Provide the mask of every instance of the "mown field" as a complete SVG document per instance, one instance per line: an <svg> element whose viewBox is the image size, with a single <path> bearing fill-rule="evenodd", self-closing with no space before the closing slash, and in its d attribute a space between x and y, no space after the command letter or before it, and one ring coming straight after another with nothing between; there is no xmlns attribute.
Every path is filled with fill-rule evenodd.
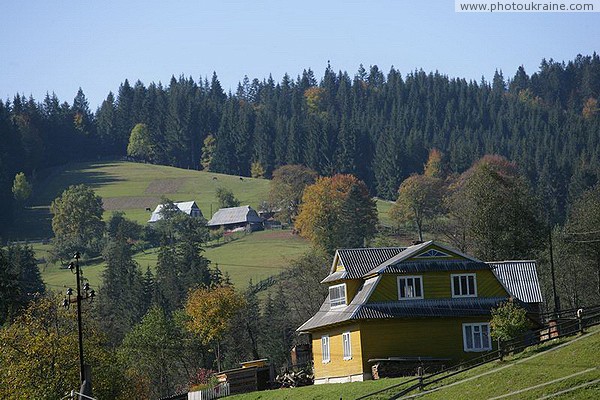
<svg viewBox="0 0 600 400"><path fill-rule="evenodd" d="M402 398L433 399L467 399L471 400L488 399L547 399L551 398L587 400L600 398L600 327L595 327L589 330L589 335L557 340L541 345L530 347L523 352L506 358L502 361L495 361L465 372L443 381L437 386L427 387L425 391L416 391ZM230 397L233 400L281 400L319 399L323 400L354 399L401 383L410 378L399 378L342 384L319 385L290 389L284 389L244 394ZM398 393L398 389L392 389L366 397L370 400L388 399Z"/></svg>

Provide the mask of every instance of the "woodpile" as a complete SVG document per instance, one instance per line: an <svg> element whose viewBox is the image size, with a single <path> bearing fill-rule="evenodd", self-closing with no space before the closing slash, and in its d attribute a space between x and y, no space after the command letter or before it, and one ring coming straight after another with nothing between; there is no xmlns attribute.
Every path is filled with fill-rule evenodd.
<svg viewBox="0 0 600 400"><path fill-rule="evenodd" d="M303 369L298 371L287 371L279 375L275 378L275 382L279 387L284 388L297 387L311 385L314 383L314 375Z"/></svg>

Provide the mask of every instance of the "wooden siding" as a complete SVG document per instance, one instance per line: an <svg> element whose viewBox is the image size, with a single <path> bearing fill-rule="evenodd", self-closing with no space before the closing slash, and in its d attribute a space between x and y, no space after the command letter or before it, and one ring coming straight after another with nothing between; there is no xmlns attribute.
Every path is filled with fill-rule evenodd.
<svg viewBox="0 0 600 400"><path fill-rule="evenodd" d="M333 327L326 330L316 331L312 333L312 342L314 369L315 379L331 377L343 377L362 373L363 361L361 351L361 335L357 324ZM343 350L342 333L350 331L351 343L352 359L348 360L343 360ZM321 337L324 335L329 335L330 351L330 362L326 363L322 363Z"/></svg>
<svg viewBox="0 0 600 400"><path fill-rule="evenodd" d="M343 264L342 264L338 255L336 253L335 260L334 258L335 265L334 272L343 271L345 270L345 268Z"/></svg>
<svg viewBox="0 0 600 400"><path fill-rule="evenodd" d="M350 303L353 299L361 285L363 281L360 279L355 279L353 280L345 280L346 286L346 290L347 304L351 304Z"/></svg>
<svg viewBox="0 0 600 400"><path fill-rule="evenodd" d="M362 350L363 372L370 372L371 366L369 359L393 357L416 357L420 356L427 357L448 358L452 359L448 364L479 356L481 352L464 352L463 345L462 323L482 323L489 322L489 317L480 317L440 318L377 320L365 321L360 323L360 333ZM315 358L315 371L317 362ZM494 348L494 340L491 344Z"/></svg>
<svg viewBox="0 0 600 400"><path fill-rule="evenodd" d="M382 302L398 300L398 293L397 276L423 276L423 294L425 299L440 298L451 298L451 275L455 273L472 273L476 274L477 288L477 297L508 297L508 294L490 270L480 270L476 271L469 271L451 272L449 271L402 274L384 274L379 283L367 302Z"/></svg>

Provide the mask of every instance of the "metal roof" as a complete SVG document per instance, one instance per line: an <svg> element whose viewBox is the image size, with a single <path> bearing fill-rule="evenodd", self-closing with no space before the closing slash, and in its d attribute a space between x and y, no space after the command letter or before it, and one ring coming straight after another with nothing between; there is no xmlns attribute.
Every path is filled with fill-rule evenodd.
<svg viewBox="0 0 600 400"><path fill-rule="evenodd" d="M222 208L217 211L208 222L206 226L217 226L233 224L248 223L262 223L263 219L259 217L255 210L248 205L238 207Z"/></svg>
<svg viewBox="0 0 600 400"><path fill-rule="evenodd" d="M500 262L488 262L494 274L511 296L526 303L541 303L543 300L539 281L535 261L504 261Z"/></svg>
<svg viewBox="0 0 600 400"><path fill-rule="evenodd" d="M185 202L177 202L173 203L179 210L189 215L192 215L192 210L196 210L200 213L199 216L202 216L201 210L198 207L194 201L189 201ZM156 222L162 219L161 212L164 205L163 204L159 204L152 213L151 218L147 221L151 223Z"/></svg>
<svg viewBox="0 0 600 400"><path fill-rule="evenodd" d="M438 247L465 258L467 260L474 262L480 262L479 260L471 256L464 254L457 250L432 240L408 247L398 254L382 263L364 274L364 276L368 276L387 272L387 268L403 262L408 259L419 254L423 250L433 244Z"/></svg>
<svg viewBox="0 0 600 400"><path fill-rule="evenodd" d="M428 317L456 317L486 315L490 315L491 309L496 307L501 303L508 300L504 297L484 298L454 298L409 300L373 303L365 303L379 280L380 275L367 280L350 305L343 307L330 308L328 296L316 314L296 330L299 331L312 331L327 326L353 320Z"/></svg>
<svg viewBox="0 0 600 400"><path fill-rule="evenodd" d="M490 266L483 262L478 262L467 260L430 260L426 261L409 261L401 262L388 266L382 273L411 273L418 272L441 271L457 271L480 270L489 270Z"/></svg>
<svg viewBox="0 0 600 400"><path fill-rule="evenodd" d="M452 298L450 299L433 299L409 300L379 303L371 303L363 304L357 311L354 316L355 319L375 319L423 317L453 317L466 316L489 315L491 309L498 306L501 302L506 301L506 298Z"/></svg>
<svg viewBox="0 0 600 400"><path fill-rule="evenodd" d="M348 274L347 279L356 279L361 277L367 272L400 253L406 248L402 247L387 247L385 248L368 248L346 249L341 249L337 250L337 253L341 262Z"/></svg>
<svg viewBox="0 0 600 400"><path fill-rule="evenodd" d="M328 283L337 281L343 279L347 279L347 271L343 270L332 273L332 274L329 275L320 282L323 283Z"/></svg>
<svg viewBox="0 0 600 400"><path fill-rule="evenodd" d="M369 297L379 281L382 277L378 276L365 280L362 286L359 290L350 304L345 306L330 307L330 300L328 295L321 307L312 317L298 328L297 331L311 331L326 326L351 320L354 314L358 309Z"/></svg>

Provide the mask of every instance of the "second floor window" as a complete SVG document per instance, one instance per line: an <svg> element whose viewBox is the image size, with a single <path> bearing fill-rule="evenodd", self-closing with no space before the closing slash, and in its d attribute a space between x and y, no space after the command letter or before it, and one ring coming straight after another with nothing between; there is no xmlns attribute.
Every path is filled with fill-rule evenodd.
<svg viewBox="0 0 600 400"><path fill-rule="evenodd" d="M452 297L477 297L476 275L474 274L451 274L452 282Z"/></svg>
<svg viewBox="0 0 600 400"><path fill-rule="evenodd" d="M399 276L398 279L398 293L399 299L422 299L423 297L422 276Z"/></svg>
<svg viewBox="0 0 600 400"><path fill-rule="evenodd" d="M346 284L340 284L329 287L330 306L333 307L337 306L346 305Z"/></svg>

